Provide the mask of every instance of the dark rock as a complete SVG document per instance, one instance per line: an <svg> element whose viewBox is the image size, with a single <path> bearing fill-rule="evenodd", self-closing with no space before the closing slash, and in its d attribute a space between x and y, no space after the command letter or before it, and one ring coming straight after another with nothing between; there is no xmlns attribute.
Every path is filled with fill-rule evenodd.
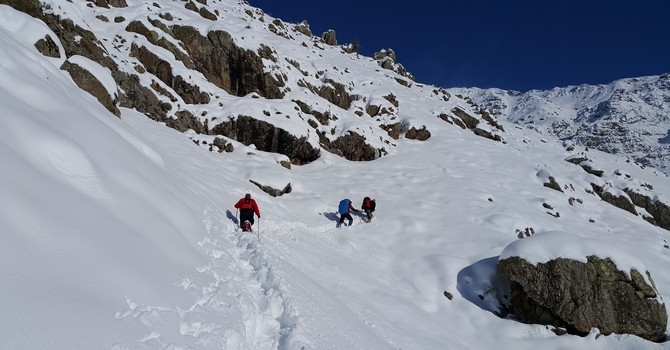
<svg viewBox="0 0 670 350"><path fill-rule="evenodd" d="M91 73L78 65L66 60L60 68L68 72L78 87L94 96L106 109L118 117L120 116L120 111L116 106L116 98L109 95L109 93L102 83Z"/></svg>
<svg viewBox="0 0 670 350"><path fill-rule="evenodd" d="M255 181L251 180L248 180L252 183L257 186L263 191L267 193L273 197L277 197L291 192L292 191L292 187L290 183L287 184L284 188L280 190L272 188L271 186L263 185Z"/></svg>
<svg viewBox="0 0 670 350"><path fill-rule="evenodd" d="M625 210L637 216L637 212L634 205L629 198L623 195L616 196L611 193L604 190L601 186L591 183L592 187L595 193L599 195L602 200L624 210Z"/></svg>
<svg viewBox="0 0 670 350"><path fill-rule="evenodd" d="M634 205L644 208L647 212L653 216L653 222L654 224L667 230L670 230L670 206L657 199L652 198L639 193L631 189L627 188L625 191L631 199ZM647 221L650 221L646 218Z"/></svg>
<svg viewBox="0 0 670 350"><path fill-rule="evenodd" d="M431 137L431 134L429 130L427 130L425 126L421 126L423 127L421 129L417 129L414 127L410 128L405 134L405 138L410 139L418 140L420 141L424 141Z"/></svg>
<svg viewBox="0 0 670 350"><path fill-rule="evenodd" d="M293 164L300 165L309 163L317 159L320 155L319 149L314 148L304 137L298 138L284 130L266 122L255 119L249 116L239 116L235 119L231 119L212 128L209 133L213 135L222 135L247 145L254 144L258 149L263 151L283 154L289 157Z"/></svg>
<svg viewBox="0 0 670 350"><path fill-rule="evenodd" d="M378 158L379 152L374 148L365 142L366 141L364 137L354 132L350 132L345 136L339 137L334 141L322 146L332 153L342 156L351 161L369 161Z"/></svg>
<svg viewBox="0 0 670 350"><path fill-rule="evenodd" d="M468 130L469 129L474 129L477 125L479 123L479 119L467 113L467 112L462 109L458 107L456 107L451 111L455 116L461 120Z"/></svg>
<svg viewBox="0 0 670 350"><path fill-rule="evenodd" d="M39 39L34 45L37 50L45 56L57 58L61 57L59 49L57 45L49 35L46 35L44 39Z"/></svg>
<svg viewBox="0 0 670 350"><path fill-rule="evenodd" d="M400 122L396 122L398 123L383 125L379 125L382 129L386 130L389 136L396 140L400 138L400 134L402 130L402 125Z"/></svg>
<svg viewBox="0 0 670 350"><path fill-rule="evenodd" d="M571 334L586 335L594 327L599 329L602 334L633 334L652 341L664 341L667 324L667 316L665 305L660 301L650 273L646 272L650 286L640 273L634 269L630 271L630 275L617 269L616 265L608 258L603 259L590 255L585 263L570 259L560 258L535 265L531 264L519 257L511 257L498 262L497 271L510 280L509 304L504 296L500 300L519 320L525 323L546 324L564 328Z"/></svg>
<svg viewBox="0 0 670 350"><path fill-rule="evenodd" d="M331 29L326 32L323 33L321 37L324 42L328 45L335 46L337 45L336 33L335 31Z"/></svg>
<svg viewBox="0 0 670 350"><path fill-rule="evenodd" d="M558 184L553 176L549 176L548 181L547 183L543 183L543 186L546 187L556 190L560 192L563 192L560 185Z"/></svg>
<svg viewBox="0 0 670 350"><path fill-rule="evenodd" d="M254 92L271 99L280 98L284 96L280 89L285 83L264 72L264 67L261 57L252 51L239 48L234 43L229 33L219 30L209 32L206 37L201 35L197 29L189 26L181 26L173 25L171 30L175 38L180 41L192 60L196 70L200 72L211 82L234 96L244 96Z"/></svg>

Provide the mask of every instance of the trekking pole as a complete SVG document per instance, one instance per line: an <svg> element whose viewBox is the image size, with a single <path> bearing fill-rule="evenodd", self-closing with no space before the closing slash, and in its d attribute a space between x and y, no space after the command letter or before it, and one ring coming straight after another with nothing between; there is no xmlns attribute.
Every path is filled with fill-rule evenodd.
<svg viewBox="0 0 670 350"><path fill-rule="evenodd" d="M235 215L236 220L236 224L239 225L238 214L239 209L236 209L236 217Z"/></svg>
<svg viewBox="0 0 670 350"><path fill-rule="evenodd" d="M259 216L258 221L258 226L257 235L259 242L260 240L260 224L261 220Z"/></svg>

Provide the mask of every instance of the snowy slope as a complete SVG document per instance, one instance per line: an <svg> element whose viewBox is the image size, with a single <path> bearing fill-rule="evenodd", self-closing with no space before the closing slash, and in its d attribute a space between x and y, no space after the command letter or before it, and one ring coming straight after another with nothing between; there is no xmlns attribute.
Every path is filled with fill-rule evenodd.
<svg viewBox="0 0 670 350"><path fill-rule="evenodd" d="M433 113L445 109L444 100L411 93L398 94L409 122L428 126L433 136L424 142L400 138L390 154L371 162L352 162L324 151L318 160L289 170L277 164L278 156L235 143L235 152L220 154L195 145L189 133L179 133L132 110L122 109L117 119L59 69L61 60L44 57L33 48L32 38L42 37L50 29L2 5L0 30L0 124L0 231L1 323L0 347L10 349L485 349L661 349L667 346L624 335L598 336L597 330L586 337L558 336L544 326L527 325L498 317L490 280L497 260L508 245L519 240L516 230L532 227L537 235L551 234L550 245L567 247L564 256L595 254L611 257L619 266L649 270L664 301L670 299L670 276L664 273L670 258L669 233L586 192L592 182L624 183L636 188L651 184L658 199L668 202L670 187L668 177L629 163L620 157L580 147L568 152L558 140L504 122L506 143L494 142L436 118ZM357 215L354 226L335 229L337 202L350 197L357 208L365 195L378 199L375 221L365 225ZM255 226L255 236L238 231L234 203L248 191L258 200L262 215ZM292 193L271 198L248 182L252 177L268 183L292 183ZM606 173L599 179L563 159L583 152ZM278 101L240 98L239 108L283 108ZM379 71L360 68L356 79L378 85ZM568 187L563 194L541 185L549 175ZM361 129L359 117L341 112L340 124ZM570 205L570 197L581 199L582 204ZM580 244L585 237L599 244ZM227 95L231 106L239 101Z"/></svg>

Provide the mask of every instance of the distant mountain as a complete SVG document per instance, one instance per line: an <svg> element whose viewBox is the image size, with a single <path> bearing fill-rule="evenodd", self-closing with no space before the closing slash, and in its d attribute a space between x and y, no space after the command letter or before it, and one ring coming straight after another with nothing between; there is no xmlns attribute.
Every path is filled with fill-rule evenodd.
<svg viewBox="0 0 670 350"><path fill-rule="evenodd" d="M526 93L496 89L449 89L455 94L460 94L470 97L479 105L487 109L495 116L529 128L533 128L582 145L595 148L610 153L619 154L642 165L654 167L670 175L670 73L657 76L624 79L605 85L585 85L556 88L546 91L533 90Z"/></svg>

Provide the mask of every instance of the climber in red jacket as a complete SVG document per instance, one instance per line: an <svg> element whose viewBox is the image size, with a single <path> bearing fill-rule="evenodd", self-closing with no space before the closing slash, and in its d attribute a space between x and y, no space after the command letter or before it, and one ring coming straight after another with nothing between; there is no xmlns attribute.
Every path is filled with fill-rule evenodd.
<svg viewBox="0 0 670 350"><path fill-rule="evenodd" d="M255 200L251 198L251 194L247 193L244 198L242 198L236 203L234 207L240 210L240 227L244 231L251 231L251 227L254 223L254 212L259 219L261 217L259 209L257 204Z"/></svg>

